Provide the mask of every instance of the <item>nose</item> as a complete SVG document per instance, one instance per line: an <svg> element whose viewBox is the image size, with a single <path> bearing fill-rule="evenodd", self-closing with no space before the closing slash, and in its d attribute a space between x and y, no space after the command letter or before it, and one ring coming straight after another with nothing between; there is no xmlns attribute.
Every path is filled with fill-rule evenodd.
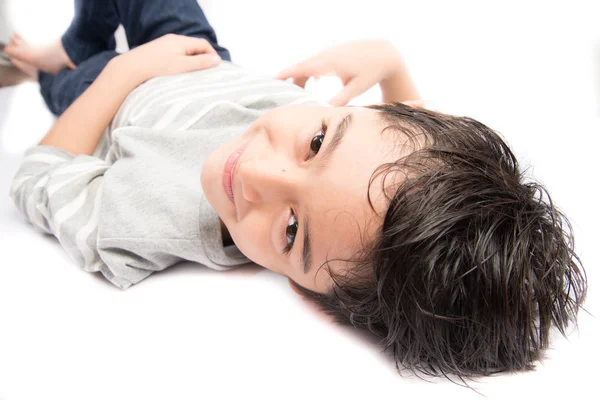
<svg viewBox="0 0 600 400"><path fill-rule="evenodd" d="M268 202L276 200L281 201L290 197L292 193L299 190L299 184L298 173L282 162L276 162L272 160L249 160L239 165L238 174L242 190L243 197L248 201L254 203Z"/></svg>

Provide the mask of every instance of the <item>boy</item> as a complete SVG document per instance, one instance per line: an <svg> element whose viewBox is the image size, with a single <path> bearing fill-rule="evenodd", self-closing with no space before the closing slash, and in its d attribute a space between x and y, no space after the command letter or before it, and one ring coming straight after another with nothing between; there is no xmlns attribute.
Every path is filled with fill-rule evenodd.
<svg viewBox="0 0 600 400"><path fill-rule="evenodd" d="M253 261L287 277L295 289L315 301L338 320L375 333L403 365L433 374L484 375L501 371L529 369L547 347L549 329L553 324L563 333L569 321L575 319L586 292L584 272L574 252L567 219L555 209L540 184L524 183L513 153L495 132L473 119L446 115L400 102L420 100L400 58L388 44L374 41L348 44L324 52L282 74L302 87L308 75L334 70L346 83L345 91L333 102L341 105L372 84L380 83L385 104L366 107L324 107L295 85L249 74L233 64L195 1L172 1L168 12L150 2L128 1L77 3L76 19L60 41L47 48L33 48L15 36L6 50L18 67L38 78L45 101L59 119L40 145L28 150L11 188L12 200L37 229L54 235L84 270L99 271L114 284L124 289L181 260L190 260L221 270ZM132 51L117 56L112 35L120 22L124 25Z"/></svg>

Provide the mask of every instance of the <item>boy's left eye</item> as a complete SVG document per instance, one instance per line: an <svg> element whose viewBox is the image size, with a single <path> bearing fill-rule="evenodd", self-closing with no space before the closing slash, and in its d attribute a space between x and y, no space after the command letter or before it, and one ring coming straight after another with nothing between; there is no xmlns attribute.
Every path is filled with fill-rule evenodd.
<svg viewBox="0 0 600 400"><path fill-rule="evenodd" d="M308 158L314 157L319 151L323 143L325 135L326 135L327 128L323 122L323 124L321 130L318 134L314 136L310 143L310 151L315 153L311 156Z"/></svg>

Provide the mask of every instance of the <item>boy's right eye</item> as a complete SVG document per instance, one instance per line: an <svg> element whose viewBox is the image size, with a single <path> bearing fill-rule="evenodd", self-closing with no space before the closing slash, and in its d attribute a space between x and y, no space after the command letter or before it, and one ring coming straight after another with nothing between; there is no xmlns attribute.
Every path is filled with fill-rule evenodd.
<svg viewBox="0 0 600 400"><path fill-rule="evenodd" d="M288 254L292 250L295 240L298 228L298 222L295 215L292 209L292 214L288 223L285 233L286 245L284 249L284 254Z"/></svg>

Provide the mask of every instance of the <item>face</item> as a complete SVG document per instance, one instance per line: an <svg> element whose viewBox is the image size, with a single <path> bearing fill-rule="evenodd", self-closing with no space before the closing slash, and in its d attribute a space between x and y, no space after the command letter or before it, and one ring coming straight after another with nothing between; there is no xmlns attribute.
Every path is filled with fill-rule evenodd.
<svg viewBox="0 0 600 400"><path fill-rule="evenodd" d="M368 205L367 192L369 180L377 166L398 159L397 137L388 131L381 133L386 125L378 116L375 110L357 107L335 107L291 105L274 109L262 115L244 134L216 149L206 160L201 175L201 184L209 202L219 216L238 249L253 262L292 279L303 287L325 294L333 284L325 268L319 268L326 260L351 259L362 249L361 240L366 244L380 228L387 205L381 186L384 174L380 174L373 182L370 189L371 198L375 211ZM234 202L229 199L223 184L223 171L227 160L240 146L244 146L233 169L232 187ZM342 261L329 261L329 268L338 273L351 266Z"/></svg>

